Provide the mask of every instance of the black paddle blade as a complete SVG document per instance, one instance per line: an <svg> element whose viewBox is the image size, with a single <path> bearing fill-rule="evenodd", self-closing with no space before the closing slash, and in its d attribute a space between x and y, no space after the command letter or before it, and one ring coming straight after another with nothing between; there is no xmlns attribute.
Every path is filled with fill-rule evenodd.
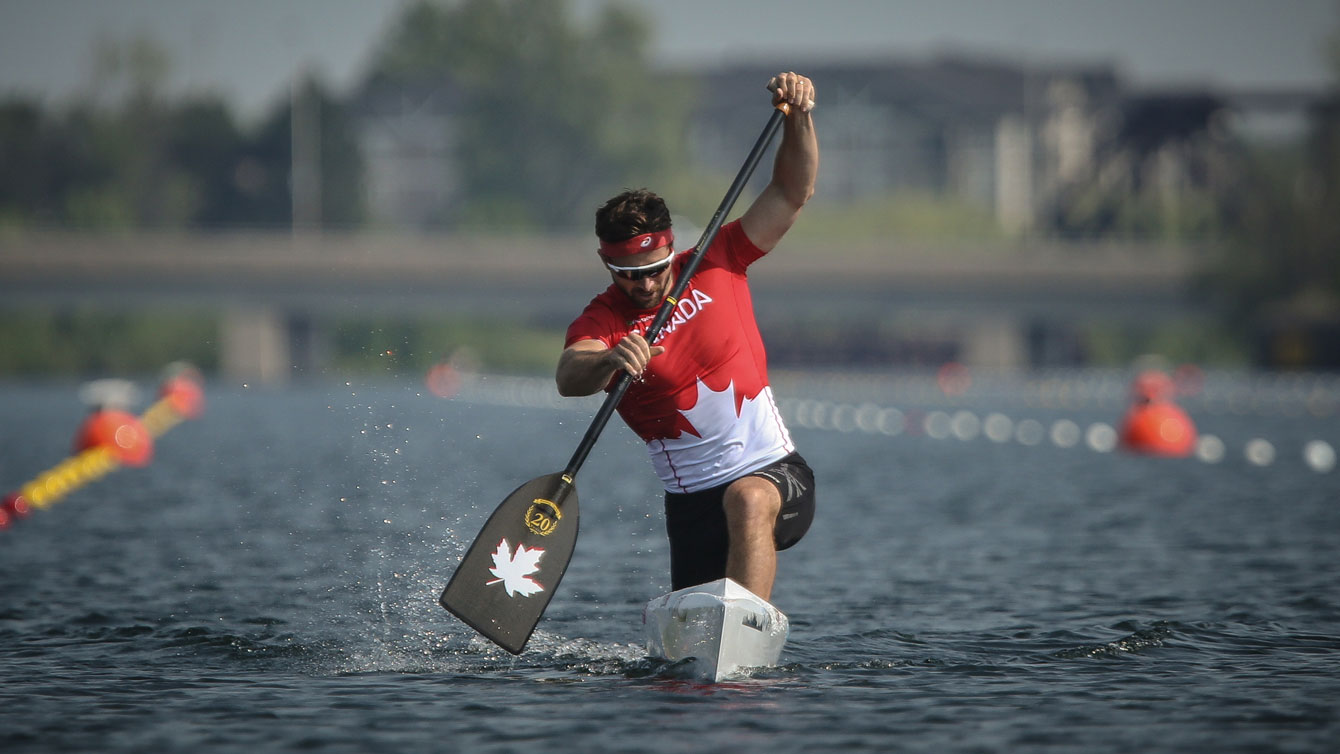
<svg viewBox="0 0 1340 754"><path fill-rule="evenodd" d="M493 642L514 654L521 653L552 597L572 556L578 531L578 502L575 487L561 472L536 478L521 486L498 506L466 553L439 600L443 607Z"/></svg>

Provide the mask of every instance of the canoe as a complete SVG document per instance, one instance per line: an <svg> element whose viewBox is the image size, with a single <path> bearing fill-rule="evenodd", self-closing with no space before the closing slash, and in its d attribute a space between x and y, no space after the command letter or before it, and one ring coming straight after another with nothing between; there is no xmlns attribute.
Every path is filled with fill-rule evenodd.
<svg viewBox="0 0 1340 754"><path fill-rule="evenodd" d="M776 607L730 579L722 579L669 593L648 602L644 608L643 619L647 650L650 656L676 661L693 658L692 671L696 677L712 682L745 675L746 669L773 666L777 664L789 632L789 620Z"/></svg>

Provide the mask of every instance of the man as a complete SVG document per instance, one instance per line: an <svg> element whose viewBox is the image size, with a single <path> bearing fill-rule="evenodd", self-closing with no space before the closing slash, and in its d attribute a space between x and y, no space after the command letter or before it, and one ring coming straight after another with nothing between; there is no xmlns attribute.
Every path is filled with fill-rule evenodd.
<svg viewBox="0 0 1340 754"><path fill-rule="evenodd" d="M770 182L740 219L723 226L654 344L642 337L690 255L676 254L669 211L661 198L646 190L626 192L611 199L595 213L601 261L612 276L612 286L594 299L570 326L555 375L560 395L589 395L610 387L621 370L636 377L618 408L623 419L646 443L655 469L665 487L665 514L671 549L672 588L676 590L728 576L764 599L771 597L778 551L796 543L808 529L814 512L814 475L795 449L774 402L766 375L766 358L755 320L746 275L747 267L777 246L813 193L818 165L818 146L811 115L816 92L808 78L787 71L770 79L773 103L790 104Z"/></svg>

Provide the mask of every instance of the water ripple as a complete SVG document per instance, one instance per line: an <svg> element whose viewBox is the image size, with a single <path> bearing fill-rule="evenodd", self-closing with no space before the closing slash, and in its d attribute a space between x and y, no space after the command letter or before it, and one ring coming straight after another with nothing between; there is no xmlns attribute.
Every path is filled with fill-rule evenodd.
<svg viewBox="0 0 1340 754"><path fill-rule="evenodd" d="M1113 754L1135 751L1331 751L1340 736L1340 563L1333 553L1340 522L1333 477L1279 462L1267 472L1240 464L1181 464L1040 445L796 429L794 437L820 475L820 511L806 540L782 554L774 600L791 618L792 634L780 665L730 683L702 684L683 665L648 658L639 643L641 603L665 590L667 558L658 490L636 436L610 431L582 470L582 535L563 583L525 654L512 657L443 611L435 600L486 517L521 478L562 462L554 446L576 447L586 423L545 405L509 408L427 398L417 388L352 386L338 395L312 388L220 395L205 420L176 429L150 468L121 472L0 534L0 749L6 753L171 751L579 751L1066 751ZM20 387L0 396L8 424L33 430L0 437L0 463L66 449L64 399ZM1248 418L1216 417L1216 435L1289 437L1292 426L1248 427Z"/></svg>

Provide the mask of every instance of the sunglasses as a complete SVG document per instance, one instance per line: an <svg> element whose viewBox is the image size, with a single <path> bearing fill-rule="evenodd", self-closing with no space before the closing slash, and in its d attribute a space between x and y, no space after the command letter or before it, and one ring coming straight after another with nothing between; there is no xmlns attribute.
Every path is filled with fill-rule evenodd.
<svg viewBox="0 0 1340 754"><path fill-rule="evenodd" d="M659 276L669 268L677 252L672 250L669 256L662 260L644 265L630 267L613 265L607 262L606 265L608 269L620 278L630 281L639 281L645 278Z"/></svg>

